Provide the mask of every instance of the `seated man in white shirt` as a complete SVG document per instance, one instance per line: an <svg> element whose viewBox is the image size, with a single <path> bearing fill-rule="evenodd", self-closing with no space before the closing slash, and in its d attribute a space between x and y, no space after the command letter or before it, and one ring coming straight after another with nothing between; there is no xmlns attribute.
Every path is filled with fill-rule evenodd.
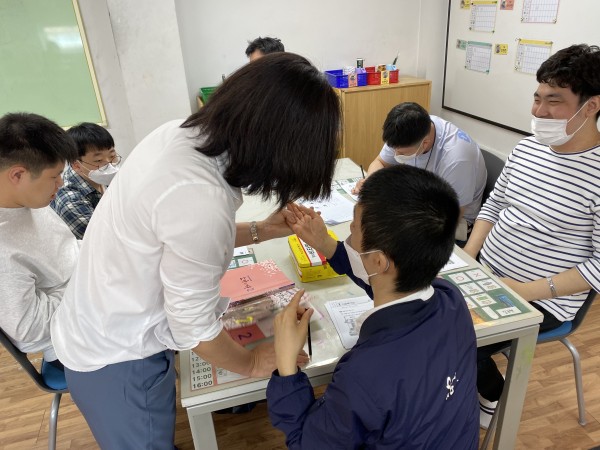
<svg viewBox="0 0 600 450"><path fill-rule="evenodd" d="M416 103L407 102L395 106L388 114L383 126L383 139L385 143L380 153L370 165L368 169L368 175L385 167L400 164L409 164L432 172L446 180L457 193L459 199L461 218L457 229L456 238L458 245L464 245L479 211L486 182L487 174L484 160L478 146L467 133L461 130L453 124L436 116L432 116L422 107ZM363 184L360 180L355 189L357 194Z"/></svg>
<svg viewBox="0 0 600 450"><path fill-rule="evenodd" d="M48 205L62 184L62 174L66 161L71 162L77 158L77 151L71 138L55 123L41 116L24 114L7 114L0 119L0 310L0 327L22 352L43 352L45 361L62 369L52 346L50 336L50 318L61 301L64 290L74 268L78 253L78 245L70 230Z"/></svg>

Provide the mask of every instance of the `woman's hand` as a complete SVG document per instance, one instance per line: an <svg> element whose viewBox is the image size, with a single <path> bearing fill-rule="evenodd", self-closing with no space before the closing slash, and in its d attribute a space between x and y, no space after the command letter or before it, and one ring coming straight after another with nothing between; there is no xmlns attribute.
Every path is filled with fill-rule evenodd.
<svg viewBox="0 0 600 450"><path fill-rule="evenodd" d="M257 230L259 238L259 242L265 240L276 238L284 237L292 234L292 230L287 221L284 212L287 210L283 209L281 210L276 210L265 219L257 223Z"/></svg>
<svg viewBox="0 0 600 450"><path fill-rule="evenodd" d="M287 205L287 210L285 216L289 226L298 237L315 249L323 254L328 258L332 257L337 247L337 241L329 236L326 226L320 214L312 209L293 203Z"/></svg>

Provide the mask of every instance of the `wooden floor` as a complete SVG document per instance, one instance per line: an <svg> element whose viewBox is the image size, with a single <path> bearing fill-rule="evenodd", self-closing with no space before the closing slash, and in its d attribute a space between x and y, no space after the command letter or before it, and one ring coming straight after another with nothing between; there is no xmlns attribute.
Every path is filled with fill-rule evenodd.
<svg viewBox="0 0 600 450"><path fill-rule="evenodd" d="M549 343L538 346L533 365L516 448L521 449L589 449L600 445L600 302L592 306L585 322L571 339L581 354L584 376L587 426L581 427L577 421L577 405L570 354L561 343ZM38 389L2 347L0 351L0 449L42 449L47 448L48 418L51 396ZM213 415L220 449L230 450L286 449L283 435L270 426L264 401L249 413L237 415ZM93 449L98 448L85 421L67 394L63 396L59 416L57 449ZM175 443L180 450L190 450L194 448L185 410L178 406ZM498 362L505 364L501 357Z"/></svg>

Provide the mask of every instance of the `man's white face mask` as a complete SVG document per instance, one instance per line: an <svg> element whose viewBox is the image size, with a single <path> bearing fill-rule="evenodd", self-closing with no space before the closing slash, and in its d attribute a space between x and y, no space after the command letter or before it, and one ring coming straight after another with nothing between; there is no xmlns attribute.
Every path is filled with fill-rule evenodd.
<svg viewBox="0 0 600 450"><path fill-rule="evenodd" d="M350 237L348 237L343 243L347 253L352 270L353 274L364 282L368 285L370 285L369 278L374 276L379 273L368 274L362 260L361 255L373 253L382 251L380 250L373 250L361 253L360 253L351 247L348 241L349 241ZM389 267L389 259L388 261L388 269Z"/></svg>
<svg viewBox="0 0 600 450"><path fill-rule="evenodd" d="M422 153L422 148L424 140L423 138L418 148L414 154L406 155L399 154L395 154L394 157L395 161L399 163L400 164L405 164L411 160L415 158L420 154Z"/></svg>
<svg viewBox="0 0 600 450"><path fill-rule="evenodd" d="M531 126L531 130L538 142L545 145L552 146L559 146L568 142L584 125L587 121L587 116L586 118L579 128L569 135L567 134L566 129L568 124L583 108L588 103L588 99L570 119L547 119L532 117Z"/></svg>
<svg viewBox="0 0 600 450"><path fill-rule="evenodd" d="M109 163L97 169L89 171L88 178L94 182L103 185L108 186L112 180L119 170L120 166L118 165L114 165Z"/></svg>

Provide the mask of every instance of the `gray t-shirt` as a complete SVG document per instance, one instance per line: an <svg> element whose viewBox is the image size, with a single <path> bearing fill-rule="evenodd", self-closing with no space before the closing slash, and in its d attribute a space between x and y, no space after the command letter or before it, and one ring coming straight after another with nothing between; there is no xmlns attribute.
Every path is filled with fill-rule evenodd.
<svg viewBox="0 0 600 450"><path fill-rule="evenodd" d="M410 163L417 167L433 172L447 181L457 192L460 206L465 208L464 217L469 224L474 222L480 209L482 197L486 182L487 174L484 160L478 146L468 134L451 123L436 116L430 116L435 128L435 143L429 152L418 156ZM379 156L385 163L392 165L398 165L394 158L395 152L385 143Z"/></svg>
<svg viewBox="0 0 600 450"><path fill-rule="evenodd" d="M56 360L56 356L51 344L50 333L50 319L60 302L77 260L79 249L77 241L67 226L49 206L40 209L20 208L0 208L0 326L20 350L27 353L43 351L46 361Z"/></svg>

